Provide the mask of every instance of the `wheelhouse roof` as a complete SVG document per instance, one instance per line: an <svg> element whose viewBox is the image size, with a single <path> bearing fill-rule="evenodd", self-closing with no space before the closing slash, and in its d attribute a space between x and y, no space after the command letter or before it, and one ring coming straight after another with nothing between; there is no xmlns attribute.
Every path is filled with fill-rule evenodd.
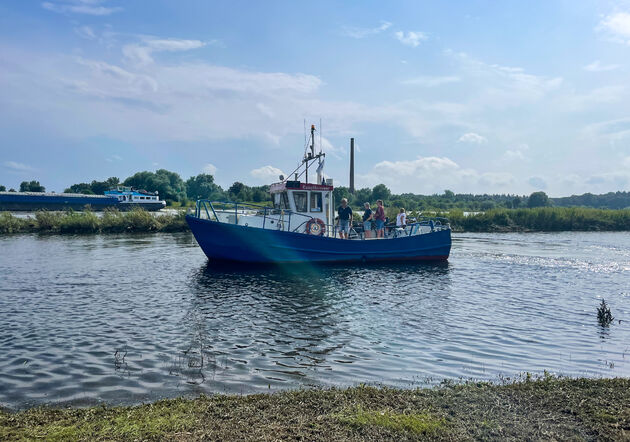
<svg viewBox="0 0 630 442"><path fill-rule="evenodd" d="M297 181L286 181L282 182L271 184L270 189L270 193L278 193L283 192L287 190L300 190L323 191L332 191L334 187L332 186L318 184L308 183L304 183Z"/></svg>

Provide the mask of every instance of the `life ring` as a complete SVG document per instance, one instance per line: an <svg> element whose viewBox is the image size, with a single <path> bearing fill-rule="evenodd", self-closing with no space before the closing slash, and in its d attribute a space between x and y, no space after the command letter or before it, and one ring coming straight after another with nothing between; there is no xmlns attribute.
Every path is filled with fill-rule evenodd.
<svg viewBox="0 0 630 442"><path fill-rule="evenodd" d="M307 222L306 227L306 233L311 235L320 236L325 235L326 227L324 221L318 218L313 218Z"/></svg>

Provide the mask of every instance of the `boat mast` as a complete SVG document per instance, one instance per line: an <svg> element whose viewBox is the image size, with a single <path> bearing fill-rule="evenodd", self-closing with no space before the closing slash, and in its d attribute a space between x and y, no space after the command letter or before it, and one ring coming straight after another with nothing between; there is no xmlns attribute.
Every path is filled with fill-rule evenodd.
<svg viewBox="0 0 630 442"><path fill-rule="evenodd" d="M315 129L315 125L311 125L311 139L310 152L307 151L307 152L303 161L304 164L305 162L305 182L308 183L308 171L309 161L315 158L315 152L314 154L315 149L314 144L315 140L314 135Z"/></svg>

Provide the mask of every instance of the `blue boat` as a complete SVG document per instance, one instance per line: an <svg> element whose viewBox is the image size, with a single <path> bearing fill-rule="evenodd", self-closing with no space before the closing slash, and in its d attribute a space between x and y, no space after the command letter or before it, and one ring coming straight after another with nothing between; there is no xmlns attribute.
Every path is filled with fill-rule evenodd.
<svg viewBox="0 0 630 442"><path fill-rule="evenodd" d="M315 153L314 129L312 125L310 150L306 153L292 180L280 176L280 182L270 185L273 207L269 207L233 202L215 202L198 199L194 214L187 214L186 220L199 245L210 260L254 263L335 262L370 262L404 260L443 261L449 258L451 244L451 230L447 220L442 218L423 218L405 226L388 228L383 238L371 238L358 228L351 228L348 239L338 238L335 221L335 206L332 180L322 178L324 152ZM308 183L308 169L317 160L317 183ZM306 181L299 181L303 175Z"/></svg>
<svg viewBox="0 0 630 442"><path fill-rule="evenodd" d="M93 195L66 193L22 192L0 192L0 211L26 211L47 210L51 211L64 210L83 210L87 207L94 211L102 211L108 209L117 209L123 211L140 208L150 211L160 210L166 206L165 201L160 200L157 192L148 192L144 190L137 190L130 187L120 186L116 188L106 191L104 195Z"/></svg>

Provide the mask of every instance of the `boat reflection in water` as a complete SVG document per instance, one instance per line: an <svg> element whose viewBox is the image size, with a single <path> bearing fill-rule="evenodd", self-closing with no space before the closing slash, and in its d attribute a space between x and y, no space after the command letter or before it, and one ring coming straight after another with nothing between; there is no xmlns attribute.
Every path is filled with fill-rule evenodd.
<svg viewBox="0 0 630 442"><path fill-rule="evenodd" d="M447 324L434 316L436 310L448 316L450 292L449 264L445 263L401 263L345 265L319 265L299 264L288 266L253 265L245 269L240 265L222 263L205 265L190 279L191 303L183 322L189 330L190 346L195 351L204 348L207 368L196 377L208 387L214 385L228 391L236 391L246 385L253 387L285 388L289 385L319 386L352 383L359 377L367 381L378 381L386 378L386 372L395 366L407 380L413 368L400 361L424 343L406 344L409 338L399 335L400 329L413 325L434 336L442 335ZM425 290L410 294L407 285L412 279L415 287L426 286ZM391 285L391 280L399 280L403 286ZM395 317L383 314L383 310L395 312ZM334 382L326 380L334 371ZM377 353L379 361L373 360Z"/></svg>

